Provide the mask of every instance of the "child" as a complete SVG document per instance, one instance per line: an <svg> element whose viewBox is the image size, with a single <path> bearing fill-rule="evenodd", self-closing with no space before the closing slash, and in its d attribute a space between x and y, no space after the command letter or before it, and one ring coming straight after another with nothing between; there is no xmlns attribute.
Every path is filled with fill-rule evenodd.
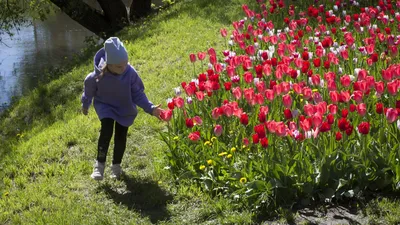
<svg viewBox="0 0 400 225"><path fill-rule="evenodd" d="M101 122L100 136L98 142L98 147L97 158L91 177L96 180L102 180L104 172L106 159L110 141L115 127L114 143L114 151L111 169L111 178L119 178L122 173L120 164L126 147L126 143L128 127L133 124L138 112L136 108L136 105L144 109L144 111L159 118L162 110L159 105L155 106L149 101L144 92L144 86L141 79L134 68L128 64L128 54L122 42L116 37L111 37L105 41L104 47L97 52L94 58L94 71L87 76L84 82L84 91L81 98L82 106L82 113L86 115L94 97L94 108Z"/></svg>

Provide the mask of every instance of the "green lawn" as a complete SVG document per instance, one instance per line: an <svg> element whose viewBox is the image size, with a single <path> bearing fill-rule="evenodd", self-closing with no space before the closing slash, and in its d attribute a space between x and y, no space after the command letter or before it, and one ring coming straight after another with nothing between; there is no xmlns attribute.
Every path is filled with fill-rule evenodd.
<svg viewBox="0 0 400 225"><path fill-rule="evenodd" d="M236 207L227 200L219 197L211 198L196 186L183 180L174 180L169 172L165 169L167 165L163 153L167 147L161 140L158 131L165 129L165 124L141 111L134 124L129 130L127 148L123 163L126 174L121 180L115 181L108 178L100 182L91 180L90 175L96 154L97 141L100 124L92 107L87 117L80 114L80 97L85 76L93 70L92 59L95 50L91 50L91 55L82 59L57 79L38 88L15 104L0 121L0 224L210 224L247 224L260 223L249 210ZM186 0L175 4L139 24L127 28L117 35L124 41L129 52L130 62L138 71L145 85L148 97L156 104L160 103L166 108L166 99L181 82L190 80L193 76L193 67L189 60L189 54L204 51L213 46L219 53L224 49L225 41L219 34L219 28L231 26L231 22L244 17L241 8L242 3L255 4L253 0ZM400 211L397 202L385 199L381 201L374 201L365 210L373 223L400 223ZM276 221L289 221L296 215L277 209L282 218ZM112 153L112 147L109 153L109 160Z"/></svg>

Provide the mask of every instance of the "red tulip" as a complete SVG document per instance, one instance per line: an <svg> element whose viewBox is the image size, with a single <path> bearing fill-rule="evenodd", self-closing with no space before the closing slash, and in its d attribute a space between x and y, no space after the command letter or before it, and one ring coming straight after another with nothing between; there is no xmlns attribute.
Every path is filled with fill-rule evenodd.
<svg viewBox="0 0 400 225"><path fill-rule="evenodd" d="M321 124L320 131L321 132L326 132L330 131L331 127L329 123L325 121Z"/></svg>
<svg viewBox="0 0 400 225"><path fill-rule="evenodd" d="M338 126L341 131L345 131L350 125L350 124L347 120L346 118L340 118L338 121Z"/></svg>
<svg viewBox="0 0 400 225"><path fill-rule="evenodd" d="M361 122L358 126L358 131L362 134L367 135L369 133L370 125L368 122Z"/></svg>
<svg viewBox="0 0 400 225"><path fill-rule="evenodd" d="M335 136L336 141L340 141L342 139L342 135L341 132L338 131Z"/></svg>
<svg viewBox="0 0 400 225"><path fill-rule="evenodd" d="M194 125L193 119L189 118L187 118L186 120L185 118L185 123L187 127L188 128L192 128Z"/></svg>
<svg viewBox="0 0 400 225"><path fill-rule="evenodd" d="M261 138L265 137L266 134L265 127L263 124L259 124L255 126L254 125L254 130L258 135L259 138Z"/></svg>
<svg viewBox="0 0 400 225"><path fill-rule="evenodd" d="M342 118L347 118L348 114L348 110L346 109L342 109L341 114Z"/></svg>
<svg viewBox="0 0 400 225"><path fill-rule="evenodd" d="M266 137L264 137L260 139L261 146L264 148L267 148L268 146L268 138Z"/></svg>
<svg viewBox="0 0 400 225"><path fill-rule="evenodd" d="M258 134L253 134L252 137L253 144L258 144L259 142L259 138Z"/></svg>
<svg viewBox="0 0 400 225"><path fill-rule="evenodd" d="M381 114L383 113L383 108L384 108L382 103L378 103L380 102L376 103L376 113Z"/></svg>
<svg viewBox="0 0 400 225"><path fill-rule="evenodd" d="M172 112L173 113L171 109L167 110L162 110L160 114L160 116L161 120L166 121L167 121L167 122L171 120L172 116Z"/></svg>
<svg viewBox="0 0 400 225"><path fill-rule="evenodd" d="M230 82L225 82L224 85L226 91L230 91L232 86L232 83Z"/></svg>
<svg viewBox="0 0 400 225"><path fill-rule="evenodd" d="M196 55L192 53L192 54L189 55L190 59L190 60L193 64L196 60Z"/></svg>
<svg viewBox="0 0 400 225"><path fill-rule="evenodd" d="M354 112L357 108L356 109L356 105L352 104L350 104L349 108L350 112Z"/></svg>
<svg viewBox="0 0 400 225"><path fill-rule="evenodd" d="M242 113L240 117L240 123L246 126L247 124L248 126L249 118L248 120L248 115L246 113Z"/></svg>
<svg viewBox="0 0 400 225"><path fill-rule="evenodd" d="M330 124L333 124L334 122L334 118L333 114L328 114L327 118L327 122Z"/></svg>
<svg viewBox="0 0 400 225"><path fill-rule="evenodd" d="M188 135L188 138L193 142L198 142L196 141L200 140L200 131L196 131L191 133Z"/></svg>
<svg viewBox="0 0 400 225"><path fill-rule="evenodd" d="M290 109L285 109L284 111L284 115L285 119L290 120L288 119L292 119L292 113Z"/></svg>

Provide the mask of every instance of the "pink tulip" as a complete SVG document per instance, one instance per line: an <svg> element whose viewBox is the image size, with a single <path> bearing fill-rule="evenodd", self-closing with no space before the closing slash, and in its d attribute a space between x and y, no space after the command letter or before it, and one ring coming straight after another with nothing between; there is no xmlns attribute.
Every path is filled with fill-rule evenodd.
<svg viewBox="0 0 400 225"><path fill-rule="evenodd" d="M212 113L212 117L215 121L216 120L220 117L218 116L221 116L220 111L221 110L217 107L213 109L211 115Z"/></svg>
<svg viewBox="0 0 400 225"><path fill-rule="evenodd" d="M333 104L335 104L339 102L339 96L338 92L334 91L331 91L329 92L330 98Z"/></svg>
<svg viewBox="0 0 400 225"><path fill-rule="evenodd" d="M174 105L179 108L182 108L184 104L184 99L180 97L177 97L173 99Z"/></svg>
<svg viewBox="0 0 400 225"><path fill-rule="evenodd" d="M396 121L398 116L398 113L396 109L392 108L388 108L386 112L386 118L389 123L392 123Z"/></svg>
<svg viewBox="0 0 400 225"><path fill-rule="evenodd" d="M282 97L283 104L286 108L290 108L292 104L292 99L290 95L288 94L284 95Z"/></svg>
<svg viewBox="0 0 400 225"><path fill-rule="evenodd" d="M232 93L235 98L236 100L237 98L237 100L241 98L242 94L242 92L240 88L241 87L236 87L232 89Z"/></svg>
<svg viewBox="0 0 400 225"><path fill-rule="evenodd" d="M265 96L267 100L272 101L274 100L274 91L270 89L267 89L265 92Z"/></svg>
<svg viewBox="0 0 400 225"><path fill-rule="evenodd" d="M362 104L357 105L357 111L360 116L364 116L365 115L367 110L366 105L365 103L360 103Z"/></svg>
<svg viewBox="0 0 400 225"><path fill-rule="evenodd" d="M196 91L198 92L195 92L196 97L199 101L203 101L204 97L204 92L200 91Z"/></svg>
<svg viewBox="0 0 400 225"><path fill-rule="evenodd" d="M205 59L206 55L206 53L204 52L198 52L197 55L199 60L201 60L201 61Z"/></svg>
<svg viewBox="0 0 400 225"><path fill-rule="evenodd" d="M345 75L341 77L340 76L340 81L342 86L345 87L349 87L351 83L351 80L349 75Z"/></svg>
<svg viewBox="0 0 400 225"><path fill-rule="evenodd" d="M276 136L282 137L287 135L287 128L285 124L283 123L285 122L278 122L274 125L276 125L276 128L275 133L278 135Z"/></svg>
<svg viewBox="0 0 400 225"><path fill-rule="evenodd" d="M330 104L328 105L328 109L330 113L331 114L336 114L338 110L338 106L334 104Z"/></svg>
<svg viewBox="0 0 400 225"><path fill-rule="evenodd" d="M314 115L315 111L314 109L314 105L310 104L305 104L307 105L304 105L303 109L306 115L310 117L313 115Z"/></svg>
<svg viewBox="0 0 400 225"><path fill-rule="evenodd" d="M322 123L322 115L318 112L313 115L312 116L312 123L314 127L315 128L319 127Z"/></svg>
<svg viewBox="0 0 400 225"><path fill-rule="evenodd" d="M395 80L391 82L389 82L387 83L387 87L389 94L393 96L397 95L398 91L398 85L396 80Z"/></svg>
<svg viewBox="0 0 400 225"><path fill-rule="evenodd" d="M219 137L220 136L222 135L223 131L223 127L221 125L217 124L216 126L215 124L214 131L215 136Z"/></svg>
<svg viewBox="0 0 400 225"><path fill-rule="evenodd" d="M353 99L358 103L361 103L363 100L363 93L360 91L354 91L352 97L353 95Z"/></svg>
<svg viewBox="0 0 400 225"><path fill-rule="evenodd" d="M203 122L201 118L202 117L197 116L196 115L193 119L195 125L202 125L202 121Z"/></svg>

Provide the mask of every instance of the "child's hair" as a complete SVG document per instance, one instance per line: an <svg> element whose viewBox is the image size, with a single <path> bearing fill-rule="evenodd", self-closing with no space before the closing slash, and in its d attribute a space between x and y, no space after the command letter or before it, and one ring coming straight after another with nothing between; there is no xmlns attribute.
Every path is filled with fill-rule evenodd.
<svg viewBox="0 0 400 225"><path fill-rule="evenodd" d="M100 69L100 72L98 76L97 77L96 81L98 82L104 75L104 73L108 71L108 68L106 63L104 63Z"/></svg>

